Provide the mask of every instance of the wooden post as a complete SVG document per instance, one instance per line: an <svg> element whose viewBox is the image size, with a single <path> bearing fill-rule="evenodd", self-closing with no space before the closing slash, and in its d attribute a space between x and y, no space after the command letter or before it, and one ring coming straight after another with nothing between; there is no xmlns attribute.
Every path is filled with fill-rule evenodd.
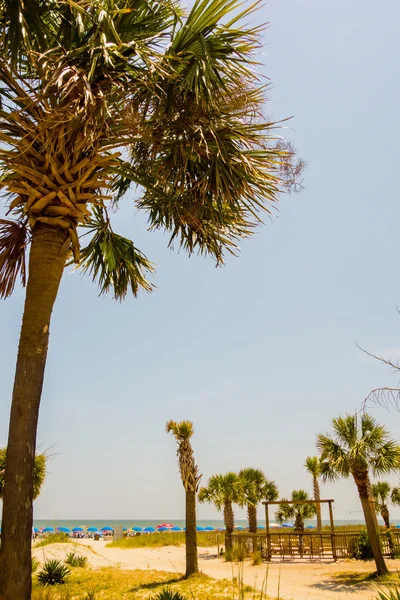
<svg viewBox="0 0 400 600"><path fill-rule="evenodd" d="M265 502L265 506L266 526L266 557L267 561L271 561L271 543L270 534L269 521L269 517L268 502Z"/></svg>
<svg viewBox="0 0 400 600"><path fill-rule="evenodd" d="M217 550L217 557L221 556L220 555L220 548L219 537L219 533L216 534Z"/></svg>
<svg viewBox="0 0 400 600"><path fill-rule="evenodd" d="M332 503L331 501L328 502L329 510L330 524L331 534L331 538L332 550L333 558L336 562L337 558L336 551L336 546L335 533L333 516Z"/></svg>

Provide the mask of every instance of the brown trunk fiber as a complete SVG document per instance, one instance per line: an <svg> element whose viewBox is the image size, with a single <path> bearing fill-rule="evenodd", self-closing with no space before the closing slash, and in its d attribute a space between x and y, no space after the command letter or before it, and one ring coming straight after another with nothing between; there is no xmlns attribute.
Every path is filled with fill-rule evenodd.
<svg viewBox="0 0 400 600"><path fill-rule="evenodd" d="M320 502L316 503L316 509L317 529L317 533L321 533L322 529L321 508L321 507ZM317 477L314 477L313 483L314 493L314 499L319 501L320 499L320 491L318 479Z"/></svg>
<svg viewBox="0 0 400 600"><path fill-rule="evenodd" d="M390 527L389 511L386 504L384 504L382 505L381 514L382 518L385 524L386 529L387 528L391 528Z"/></svg>
<svg viewBox="0 0 400 600"><path fill-rule="evenodd" d="M375 505L368 473L357 473L353 475L358 491L361 502L365 520L369 539L370 541L378 575L383 575L389 573L383 556L382 549L379 538L379 529L376 514Z"/></svg>
<svg viewBox="0 0 400 600"><path fill-rule="evenodd" d="M197 539L196 520L196 491L186 491L186 536L185 534L186 542L186 577L199 572L198 571Z"/></svg>
<svg viewBox="0 0 400 600"><path fill-rule="evenodd" d="M252 504L248 504L247 507L248 517L249 527L249 531L256 534L257 532L257 508L256 506Z"/></svg>
<svg viewBox="0 0 400 600"><path fill-rule="evenodd" d="M224 522L226 530L226 534L225 538L226 542L226 550L229 550L232 546L232 540L231 536L233 532L234 528L234 515L231 501L224 504Z"/></svg>
<svg viewBox="0 0 400 600"><path fill-rule="evenodd" d="M2 521L2 529L0 553L0 600L31 600L31 560L33 480L37 425L39 410L47 353L51 313L58 291L65 264L66 254L60 255L60 250L67 236L65 231L45 225L39 224L34 229L29 261L29 273L13 391L7 451Z"/></svg>

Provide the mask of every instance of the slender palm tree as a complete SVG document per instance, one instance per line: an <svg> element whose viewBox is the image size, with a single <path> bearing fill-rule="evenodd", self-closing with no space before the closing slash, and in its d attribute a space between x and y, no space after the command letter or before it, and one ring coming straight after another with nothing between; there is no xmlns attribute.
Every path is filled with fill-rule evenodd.
<svg viewBox="0 0 400 600"><path fill-rule="evenodd" d="M317 435L317 447L320 454L322 480L336 481L339 477L352 477L357 487L361 503L378 574L382 575L388 572L383 555L379 539L379 531L370 478L370 471L376 476L389 473L399 468L400 462L400 446L392 439L384 426L379 425L375 419L366 413L362 413L361 417L357 415L348 415L336 418L332 420L333 435L321 434Z"/></svg>
<svg viewBox="0 0 400 600"><path fill-rule="evenodd" d="M210 478L206 487L202 487L199 492L199 501L203 503L206 502L213 504L219 510L223 510L224 522L226 533L226 547L228 550L231 546L231 536L234 530L234 517L233 504L242 504L244 496L243 483L237 474L232 471L222 475L215 475Z"/></svg>
<svg viewBox="0 0 400 600"><path fill-rule="evenodd" d="M198 572L197 540L196 519L196 495L198 491L200 481L202 476L199 472L198 467L195 462L193 449L190 441L194 433L193 423L189 421L176 422L171 420L166 423L166 429L167 433L172 432L178 444L177 453L180 473L186 496L186 530L185 534L186 548L186 577Z"/></svg>
<svg viewBox="0 0 400 600"><path fill-rule="evenodd" d="M33 499L36 499L40 493L43 484L45 479L46 473L46 468L47 458L45 453L35 455L34 469L33 488ZM6 460L7 448L0 448L0 499L2 499L4 492L4 488L5 478L4 478L6 467Z"/></svg>
<svg viewBox="0 0 400 600"><path fill-rule="evenodd" d="M278 497L278 489L274 481L269 481L261 470L252 468L241 469L239 476L243 483L243 493L244 491L243 505L247 508L249 528L251 533L257 533L257 505L263 500L275 501Z"/></svg>
<svg viewBox="0 0 400 600"><path fill-rule="evenodd" d="M305 519L309 519L316 515L316 510L315 504L291 504L281 503L276 513L276 519L280 524L290 519L294 519L295 525L295 531L299 533L304 533L305 529ZM291 497L291 500L295 502L301 502L311 500L307 492L303 490L293 490Z"/></svg>
<svg viewBox="0 0 400 600"><path fill-rule="evenodd" d="M385 528L390 528L390 517L388 505L390 501L394 505L400 505L400 487L395 487L391 488L390 484L385 481L379 481L376 483L372 484L372 493L374 497L376 513L380 514L385 524Z"/></svg>
<svg viewBox="0 0 400 600"><path fill-rule="evenodd" d="M191 253L209 254L222 264L224 252L237 253L237 242L251 234L264 213L269 213L285 189L293 187L302 166L290 148L277 141L276 124L262 117L267 92L252 68L260 43L261 27L250 28L240 23L255 7L238 11L239 0L197 0L187 15L176 0L122 0L117 4L83 0L47 1L43 0L4 0L0 7L0 183L8 201L8 218L0 219L0 297L10 297L18 280L27 286L11 407L0 555L0 600L28 600L31 589L31 532L34 462L37 425L53 309L66 264L73 262L98 282L101 294L110 291L121 301L129 291L152 290L148 277L154 266L131 240L115 232L107 205L117 207L131 184L140 186L136 206L147 213L150 228L166 230L171 243ZM24 258L29 246L29 265Z"/></svg>
<svg viewBox="0 0 400 600"><path fill-rule="evenodd" d="M320 459L316 456L312 456L306 458L305 466L306 470L312 475L313 481L313 495L315 500L318 501L320 500L320 493L319 478L321 474L320 471ZM321 506L318 502L316 504L317 531L320 532L322 531Z"/></svg>

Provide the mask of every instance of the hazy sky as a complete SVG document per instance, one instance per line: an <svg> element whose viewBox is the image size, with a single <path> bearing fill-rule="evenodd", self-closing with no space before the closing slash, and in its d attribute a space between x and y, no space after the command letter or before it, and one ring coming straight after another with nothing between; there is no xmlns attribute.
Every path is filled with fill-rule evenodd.
<svg viewBox="0 0 400 600"><path fill-rule="evenodd" d="M183 491L177 470L174 440L164 432L166 419L190 419L195 423L194 449L205 482L211 474L251 466L262 468L278 484L283 497L299 486L312 491L311 483L302 466L307 455L315 453L315 433L327 430L332 417L358 409L371 387L397 382L388 370L365 356L354 345L400 359L400 318L394 306L400 304L399 255L398 147L400 135L398 62L400 5L397 0L370 1L270 0L253 19L271 23L264 39L263 70L273 81L269 111L277 119L294 115L286 133L308 163L303 194L283 197L279 214L242 245L241 255L218 270L211 261L167 250L167 235L146 232L146 219L134 211L131 193L115 221L117 230L129 235L157 266L156 291L118 304L109 297L97 298L97 290L88 277L66 273L54 311L38 438L41 449L50 448L54 454L41 496L35 503L35 518L84 518L171 519L184 517ZM1 306L0 446L6 443L9 409L23 299L21 290ZM323 487L323 496L335 498L335 516L340 519L352 516L361 518L360 506L352 482ZM400 414L375 410L377 418L388 425L395 436L400 437ZM217 517L213 507L199 507L198 518ZM400 508L392 514L400 519Z"/></svg>

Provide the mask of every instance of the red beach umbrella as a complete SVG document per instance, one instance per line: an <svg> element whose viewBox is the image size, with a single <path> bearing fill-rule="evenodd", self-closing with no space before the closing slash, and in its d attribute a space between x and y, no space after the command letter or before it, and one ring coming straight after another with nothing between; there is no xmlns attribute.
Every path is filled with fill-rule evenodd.
<svg viewBox="0 0 400 600"><path fill-rule="evenodd" d="M157 529L161 527L170 528L174 527L173 526L173 524L165 523L159 525L158 524Z"/></svg>

